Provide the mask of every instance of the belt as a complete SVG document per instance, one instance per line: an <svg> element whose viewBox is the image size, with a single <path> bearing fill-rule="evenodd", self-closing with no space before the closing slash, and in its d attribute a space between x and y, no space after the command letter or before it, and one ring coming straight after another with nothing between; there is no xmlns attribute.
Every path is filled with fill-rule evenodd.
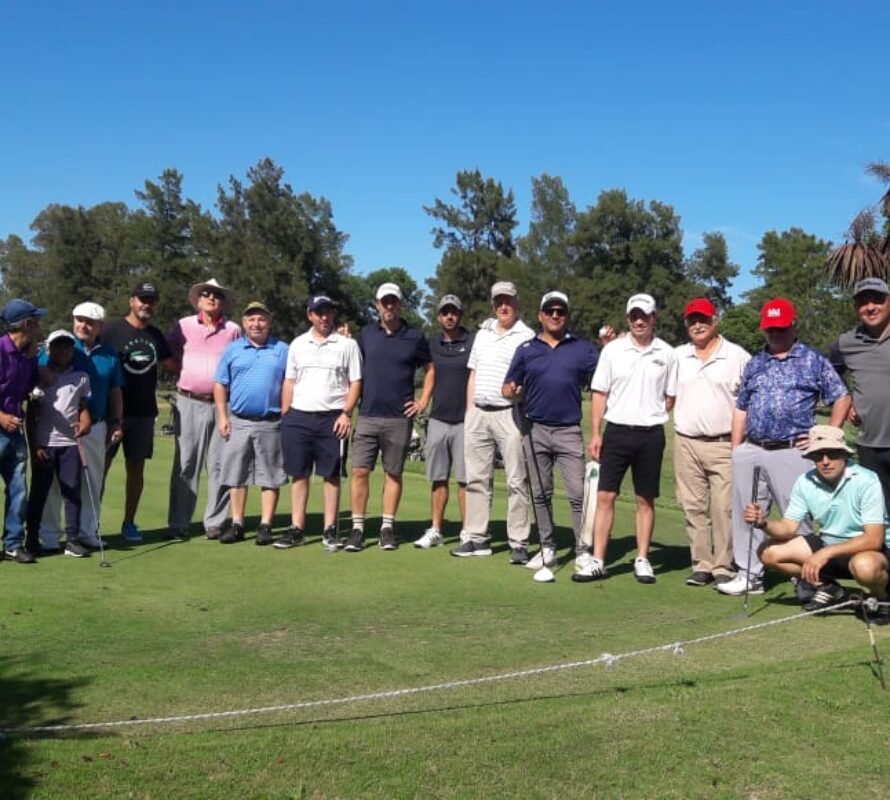
<svg viewBox="0 0 890 800"><path fill-rule="evenodd" d="M608 423L608 426L618 428L637 431L650 431L663 428L663 425L660 424L648 426L638 425L630 425L615 423Z"/></svg>
<svg viewBox="0 0 890 800"><path fill-rule="evenodd" d="M713 436L700 435L696 436L684 434L676 431L677 435L681 436L684 438L711 443L727 443L731 441L731 434L724 434Z"/></svg>
<svg viewBox="0 0 890 800"><path fill-rule="evenodd" d="M760 440L748 437L748 442L765 450L771 450L790 449L795 447L796 439L780 440Z"/></svg>
<svg viewBox="0 0 890 800"><path fill-rule="evenodd" d="M232 412L234 416L241 420L254 422L273 421L277 421L281 419L281 413L272 413L264 415L244 415Z"/></svg>
<svg viewBox="0 0 890 800"><path fill-rule="evenodd" d="M509 405L505 406L490 405L482 404L475 404L475 407L480 410L488 412L496 411L500 411L507 410L513 407Z"/></svg>
<svg viewBox="0 0 890 800"><path fill-rule="evenodd" d="M214 399L212 394L201 394L192 392L182 389L177 389L178 393L186 397L200 402L213 403Z"/></svg>

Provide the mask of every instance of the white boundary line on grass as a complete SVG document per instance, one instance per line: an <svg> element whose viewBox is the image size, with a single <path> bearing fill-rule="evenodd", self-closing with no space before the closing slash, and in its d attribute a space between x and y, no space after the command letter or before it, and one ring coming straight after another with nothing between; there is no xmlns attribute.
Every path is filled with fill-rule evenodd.
<svg viewBox="0 0 890 800"><path fill-rule="evenodd" d="M225 711L199 713L173 716L86 723L9 728L1 732L6 735L25 735L41 733L61 733L145 725L161 725L264 714L387 699L516 679L602 664L609 668L621 660L662 652L670 651L675 655L681 655L686 647L701 644L822 614L825 609L800 613L728 631L617 654L605 653L595 658L560 664L420 686L326 699L304 701L280 705ZM860 604L861 600L853 599L831 607L833 611Z"/></svg>

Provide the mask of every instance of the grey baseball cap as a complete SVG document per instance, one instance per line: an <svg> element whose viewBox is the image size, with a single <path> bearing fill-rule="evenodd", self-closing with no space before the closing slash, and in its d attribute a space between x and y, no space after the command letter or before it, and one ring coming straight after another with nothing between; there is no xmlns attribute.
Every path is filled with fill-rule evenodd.
<svg viewBox="0 0 890 800"><path fill-rule="evenodd" d="M886 295L890 295L890 289L885 281L879 278L873 277L860 280L855 284L853 292L853 297L865 292L871 291Z"/></svg>
<svg viewBox="0 0 890 800"><path fill-rule="evenodd" d="M444 307L451 305L459 311L462 311L462 304L459 298L453 294L445 294L440 300L437 307L437 311L441 312Z"/></svg>

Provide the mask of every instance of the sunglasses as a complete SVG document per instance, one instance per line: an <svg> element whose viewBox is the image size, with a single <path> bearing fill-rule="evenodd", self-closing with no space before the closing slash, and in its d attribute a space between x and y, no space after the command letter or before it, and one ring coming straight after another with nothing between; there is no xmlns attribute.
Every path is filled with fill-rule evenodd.
<svg viewBox="0 0 890 800"><path fill-rule="evenodd" d="M447 307L442 309L438 314L443 317L452 316L460 316L460 312L455 308L451 307Z"/></svg>
<svg viewBox="0 0 890 800"><path fill-rule="evenodd" d="M545 316L562 318L560 317L566 317L568 313L566 308L559 306L555 306L551 307L543 308L542 312Z"/></svg>
<svg viewBox="0 0 890 800"><path fill-rule="evenodd" d="M200 292L200 297L205 298L213 298L219 300L223 300L225 295L217 290L209 289L205 289Z"/></svg>

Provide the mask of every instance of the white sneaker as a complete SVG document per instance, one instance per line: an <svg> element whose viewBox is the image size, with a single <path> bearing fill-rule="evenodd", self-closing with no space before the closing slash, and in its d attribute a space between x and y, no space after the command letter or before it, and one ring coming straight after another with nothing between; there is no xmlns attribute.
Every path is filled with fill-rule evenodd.
<svg viewBox="0 0 890 800"><path fill-rule="evenodd" d="M549 567L556 563L557 557L555 548L545 546L543 549L543 559L541 550L525 565L527 569L539 570L544 566Z"/></svg>
<svg viewBox="0 0 890 800"><path fill-rule="evenodd" d="M427 549L441 545L443 541L441 534L438 530L429 527L420 538L414 542L414 546L418 548Z"/></svg>
<svg viewBox="0 0 890 800"><path fill-rule="evenodd" d="M573 582L588 582L607 578L608 574L603 561L589 553L582 553L575 558L575 571L571 577Z"/></svg>
<svg viewBox="0 0 890 800"><path fill-rule="evenodd" d="M740 596L745 594L747 588L748 594L764 594L764 589L762 579L756 578L748 578L742 573L738 573L735 578L728 582L716 585L715 588L718 592L732 596Z"/></svg>
<svg viewBox="0 0 890 800"><path fill-rule="evenodd" d="M644 584L651 584L656 582L656 578L651 565L648 559L643 557L638 557L634 562L634 574L637 581Z"/></svg>

